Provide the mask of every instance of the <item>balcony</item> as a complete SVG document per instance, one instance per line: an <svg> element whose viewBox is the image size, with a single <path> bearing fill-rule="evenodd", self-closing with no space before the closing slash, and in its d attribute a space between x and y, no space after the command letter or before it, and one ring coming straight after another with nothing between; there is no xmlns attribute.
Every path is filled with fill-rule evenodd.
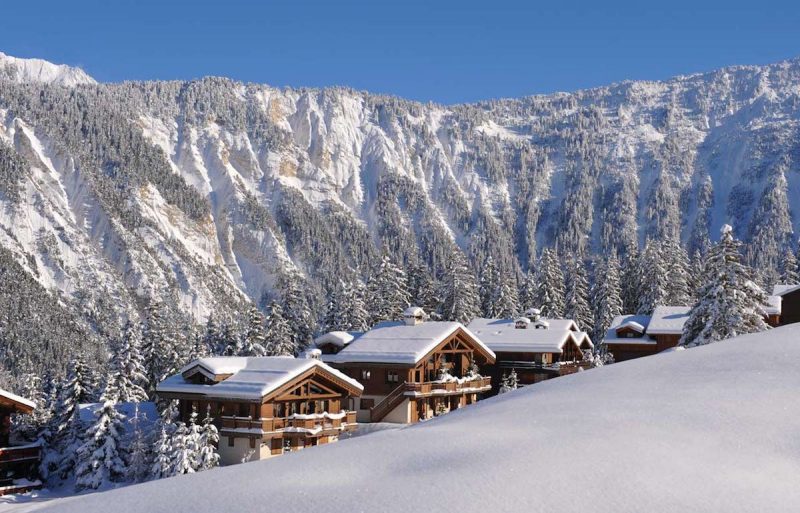
<svg viewBox="0 0 800 513"><path fill-rule="evenodd" d="M299 433L308 435L331 434L338 432L355 430L356 426L356 411L345 411L337 414L321 413L323 414L294 415L283 418L269 418L253 419L249 417L222 417L220 429L224 431L246 434L261 435L269 433Z"/></svg>
<svg viewBox="0 0 800 513"><path fill-rule="evenodd" d="M473 393L485 391L491 389L491 379L488 377L482 377L475 379L466 381L442 381L415 383L406 383L406 390L405 395L419 396L438 395L452 395L466 393Z"/></svg>
<svg viewBox="0 0 800 513"><path fill-rule="evenodd" d="M41 448L39 443L20 446L4 447L0 447L0 464L30 462L34 463L39 461L41 457Z"/></svg>

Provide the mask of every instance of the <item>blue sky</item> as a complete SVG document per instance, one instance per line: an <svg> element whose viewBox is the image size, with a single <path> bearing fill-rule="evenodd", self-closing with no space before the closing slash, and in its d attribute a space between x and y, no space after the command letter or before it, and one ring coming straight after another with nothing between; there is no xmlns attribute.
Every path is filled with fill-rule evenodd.
<svg viewBox="0 0 800 513"><path fill-rule="evenodd" d="M295 86L343 85L420 100L447 103L573 90L629 79L658 79L735 64L761 64L800 56L800 2L718 2L686 1L547 2L492 0L482 2L441 0L389 2L339 0L262 2L235 0L226 2L194 1L19 1L4 3L0 20L0 51L20 57L36 57L80 66L101 82L134 79L189 79L207 75L220 75L246 81Z"/></svg>

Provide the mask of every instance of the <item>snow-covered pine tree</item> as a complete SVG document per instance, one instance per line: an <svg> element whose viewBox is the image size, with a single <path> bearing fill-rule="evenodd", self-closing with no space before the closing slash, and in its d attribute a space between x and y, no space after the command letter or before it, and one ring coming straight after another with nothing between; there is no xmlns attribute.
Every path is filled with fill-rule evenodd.
<svg viewBox="0 0 800 513"><path fill-rule="evenodd" d="M283 317L287 322L291 331L293 345L296 353L303 350L311 343L316 326L316 317L312 312L308 299L304 291L304 279L298 271L293 269L281 274L277 283L282 301Z"/></svg>
<svg viewBox="0 0 800 513"><path fill-rule="evenodd" d="M438 286L431 270L421 264L412 264L407 271L408 288L410 295L410 303L415 306L418 306L427 312L434 312L438 310L439 306L439 299L437 294Z"/></svg>
<svg viewBox="0 0 800 513"><path fill-rule="evenodd" d="M214 313L210 314L206 323L205 332L203 336L203 343L208 349L209 354L217 355L217 349L221 344L221 327Z"/></svg>
<svg viewBox="0 0 800 513"><path fill-rule="evenodd" d="M538 285L536 293L535 303L535 307L539 309L543 317L552 318L562 318L564 314L565 304L565 285L564 274L555 251L549 248L545 248L540 257L537 276Z"/></svg>
<svg viewBox="0 0 800 513"><path fill-rule="evenodd" d="M573 320L577 323L580 330L588 331L593 327L594 323L592 312L589 302L589 286L586 274L586 269L581 259L577 257L571 259L567 266L565 302L564 317Z"/></svg>
<svg viewBox="0 0 800 513"><path fill-rule="evenodd" d="M117 399L110 390L101 397L102 407L96 412L96 419L86 431L84 437L84 443L77 449L76 454L75 474L76 478L76 490L89 489L96 489L113 482L118 482L124 479L127 471L122 450L124 433L123 416L116 409Z"/></svg>
<svg viewBox="0 0 800 513"><path fill-rule="evenodd" d="M693 304L697 299L698 292L703 284L704 276L704 260L700 251L695 251L691 258L689 266L689 276L690 280L689 282L690 300L689 304Z"/></svg>
<svg viewBox="0 0 800 513"><path fill-rule="evenodd" d="M514 368L512 368L512 369L508 376L507 384L509 391L512 390L516 390L519 386L518 377L516 373Z"/></svg>
<svg viewBox="0 0 800 513"><path fill-rule="evenodd" d="M455 252L447 263L441 285L442 289L440 293L441 300L440 313L442 319L460 322L466 324L479 314L479 303L478 288L474 276L468 267L462 253Z"/></svg>
<svg viewBox="0 0 800 513"><path fill-rule="evenodd" d="M595 344L602 352L604 344L603 339L614 318L622 314L622 304L620 282L620 272L619 261L614 251L610 256L596 267L591 296L591 301L593 309L595 322L592 331L591 337Z"/></svg>
<svg viewBox="0 0 800 513"><path fill-rule="evenodd" d="M689 304L692 297L691 281L692 279L690 273L688 255L677 240L669 239L664 241L661 248L664 258L666 275L664 304L677 306Z"/></svg>
<svg viewBox="0 0 800 513"><path fill-rule="evenodd" d="M508 375L504 372L502 376L501 381L498 392L500 394L502 394L510 391L511 389L509 385L509 379Z"/></svg>
<svg viewBox="0 0 800 513"><path fill-rule="evenodd" d="M641 315L651 315L656 306L666 304L668 280L667 271L661 244L655 240L649 239L639 257L639 272L640 284L639 303L636 312Z"/></svg>
<svg viewBox="0 0 800 513"><path fill-rule="evenodd" d="M227 320L221 324L220 329L219 336L214 354L222 356L231 356L236 355L239 338L231 321Z"/></svg>
<svg viewBox="0 0 800 513"><path fill-rule="evenodd" d="M787 247L785 251L781 262L780 277L780 284L795 285L800 284L800 269L796 255L793 252L790 247Z"/></svg>
<svg viewBox="0 0 800 513"><path fill-rule="evenodd" d="M512 276L505 272L495 264L494 260L491 255L486 258L480 282L480 292L483 316L490 318L513 318L519 310L519 300L517 287Z"/></svg>
<svg viewBox="0 0 800 513"><path fill-rule="evenodd" d="M171 440L170 465L170 475L178 475L192 473L196 472L198 467L200 432L197 423L197 413L193 410L188 424L181 422L177 422L175 430L172 435Z"/></svg>
<svg viewBox="0 0 800 513"><path fill-rule="evenodd" d="M166 423L160 421L158 435L153 446L153 461L150 471L150 478L155 479L159 479L173 476L172 461L172 438Z"/></svg>
<svg viewBox="0 0 800 513"><path fill-rule="evenodd" d="M151 437L145 429L143 425L145 421L145 417L139 410L139 406L137 403L134 408L134 412L133 416L130 420L130 436L128 442L127 474L126 477L127 481L136 483L145 481L149 479L152 471L153 461L152 445L150 441Z"/></svg>
<svg viewBox="0 0 800 513"><path fill-rule="evenodd" d="M123 328L121 340L116 345L116 350L112 356L111 367L113 371L110 376L111 381L108 386L112 388L112 394L121 402L141 402L147 400L146 389L148 382L139 340L139 335L134 324L128 321Z"/></svg>
<svg viewBox="0 0 800 513"><path fill-rule="evenodd" d="M237 356L254 357L266 356L266 337L264 323L264 317L255 306L251 305L248 310L247 317L247 325L246 330L240 339L239 346L237 349Z"/></svg>
<svg viewBox="0 0 800 513"><path fill-rule="evenodd" d="M346 282L344 289L345 306L344 311L344 316L342 320L342 328L346 331L365 331L369 328L368 324L369 316L366 305L366 287L358 278L353 281Z"/></svg>
<svg viewBox="0 0 800 513"><path fill-rule="evenodd" d="M641 294L641 280L640 254L638 250L634 245L627 249L622 262L620 281L621 295L623 303L623 313L633 313L637 312L639 306Z"/></svg>
<svg viewBox="0 0 800 513"><path fill-rule="evenodd" d="M766 294L753 281L751 271L742 264L739 250L740 244L733 236L733 229L728 224L722 227L721 239L711 250L708 256L705 275L705 283L700 290L699 298L691 310L685 324L680 344L686 346L698 346L748 333L758 332L770 329L765 320Z"/></svg>
<svg viewBox="0 0 800 513"><path fill-rule="evenodd" d="M171 373L172 367L178 363L174 361L176 341L168 328L167 321L164 317L165 310L162 303L158 299L154 299L147 305L146 312L142 325L142 352L148 380L147 392L149 397L154 397L156 386Z"/></svg>
<svg viewBox="0 0 800 513"><path fill-rule="evenodd" d="M479 293L481 304L482 317L493 318L493 303L495 291L499 280L499 272L490 254L486 259L480 271L479 286Z"/></svg>
<svg viewBox="0 0 800 513"><path fill-rule="evenodd" d="M386 320L396 320L400 318L405 308L409 306L410 300L406 275L402 268L395 264L385 251L380 262L374 270L367 284L367 295L369 303L370 319L371 325Z"/></svg>
<svg viewBox="0 0 800 513"><path fill-rule="evenodd" d="M534 308L537 304L537 289L536 274L530 269L526 274L521 287L519 295L519 299L520 309L524 311L529 308Z"/></svg>
<svg viewBox="0 0 800 513"><path fill-rule="evenodd" d="M325 316L322 323L322 331L326 332L337 331L347 331L343 326L345 323L345 296L344 292L345 284L342 280L338 280L335 286L333 286L329 293L325 311Z"/></svg>
<svg viewBox="0 0 800 513"><path fill-rule="evenodd" d="M219 464L220 457L217 451L217 447L219 442L219 434L211 416L210 406L208 406L199 433L198 445L199 449L197 467L198 471L208 470L217 467Z"/></svg>
<svg viewBox="0 0 800 513"><path fill-rule="evenodd" d="M88 378L88 368L85 363L83 355L80 353L70 361L67 375L60 386L49 430L51 437L46 445L48 449L43 458L41 466L43 476L55 481L67 479L71 475L75 465L75 451L83 442L84 430L78 415L78 405L90 401L92 392L86 388L92 386Z"/></svg>
<svg viewBox="0 0 800 513"><path fill-rule="evenodd" d="M269 306L269 311L266 326L266 347L268 356L293 356L298 350L289 324L284 315L283 309L280 303L273 301Z"/></svg>

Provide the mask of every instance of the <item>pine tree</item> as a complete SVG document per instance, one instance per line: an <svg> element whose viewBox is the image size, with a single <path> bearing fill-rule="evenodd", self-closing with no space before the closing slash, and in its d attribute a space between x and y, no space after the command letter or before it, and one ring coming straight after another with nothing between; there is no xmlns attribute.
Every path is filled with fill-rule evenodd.
<svg viewBox="0 0 800 513"><path fill-rule="evenodd" d="M236 355L239 338L233 326L229 320L221 325L216 348L214 351L214 355L227 356L232 356Z"/></svg>
<svg viewBox="0 0 800 513"><path fill-rule="evenodd" d="M789 247L786 248L781 264L780 275L780 280L781 284L792 285L800 284L800 267L798 267L798 261L795 255Z"/></svg>
<svg viewBox="0 0 800 513"><path fill-rule="evenodd" d="M369 316L366 305L366 288L360 280L356 279L355 281L345 283L344 294L345 303L344 316L342 320L342 328L346 331L365 331L369 328L368 324Z"/></svg>
<svg viewBox="0 0 800 513"><path fill-rule="evenodd" d="M139 336L133 324L129 320L124 327L122 337L112 358L111 366L114 371L110 377L112 381L108 384L113 390L113 394L118 398L119 402L140 402L148 400L145 388L148 384L143 358L140 347Z"/></svg>
<svg viewBox="0 0 800 513"><path fill-rule="evenodd" d="M218 431L210 415L210 405L207 409L199 434L198 447L199 445L198 464L197 462L198 471L208 470L218 466L220 457L217 451L217 446L219 442L219 436Z"/></svg>
<svg viewBox="0 0 800 513"><path fill-rule="evenodd" d="M159 479L173 476L172 467L172 440L169 428L167 423L161 422L160 427L159 434L154 444L153 449L154 458L150 473L151 479Z"/></svg>
<svg viewBox="0 0 800 513"><path fill-rule="evenodd" d="M150 477L153 464L153 456L148 434L143 428L144 416L140 413L138 403L134 410L134 415L130 422L131 430L131 434L128 445L127 474L127 481L136 483L148 480Z"/></svg>
<svg viewBox="0 0 800 513"><path fill-rule="evenodd" d="M619 261L616 254L612 252L608 259L596 268L591 296L595 322L592 332L592 338L597 346L602 350L604 337L614 318L622 314L622 305L620 281L620 272Z"/></svg>
<svg viewBox="0 0 800 513"><path fill-rule="evenodd" d="M695 251L690 261L689 268L689 289L690 293L689 300L690 298L689 304L693 304L697 299L698 292L703 284L704 274L704 266L705 266L702 255L699 251Z"/></svg>
<svg viewBox="0 0 800 513"><path fill-rule="evenodd" d="M661 245L656 240L648 240L639 258L639 268L640 286L639 303L636 312L641 315L651 315L657 306L666 304L668 281L667 270Z"/></svg>
<svg viewBox="0 0 800 513"><path fill-rule="evenodd" d="M728 225L724 225L721 239L712 249L708 257L706 268L705 283L701 289L698 300L689 313L680 343L686 346L698 346L748 333L763 331L769 328L764 319L765 315L766 295L752 280L751 272L741 263L740 244L733 236L733 229Z"/></svg>
<svg viewBox="0 0 800 513"><path fill-rule="evenodd" d="M167 321L164 317L164 309L162 303L158 300L153 300L148 305L142 327L142 352L148 380L147 391L149 397L153 397L157 385L172 373L176 365L180 364L180 360L176 360L176 342L167 325Z"/></svg>
<svg viewBox="0 0 800 513"><path fill-rule="evenodd" d="M664 304L679 306L689 304L693 293L691 286L692 277L690 273L688 256L686 252L676 240L667 240L663 244L661 249L664 255L666 278L666 287L665 291Z"/></svg>
<svg viewBox="0 0 800 513"><path fill-rule="evenodd" d="M367 295L369 299L371 319L371 324L386 320L396 320L400 318L405 308L409 307L410 299L410 294L407 287L407 280L405 272L391 260L388 254L384 253L380 262L374 270L367 284Z"/></svg>
<svg viewBox="0 0 800 513"><path fill-rule="evenodd" d="M219 347L223 346L222 339L221 327L213 313L210 314L206 323L205 333L203 336L203 342L207 349L208 353L213 355L222 354L217 352Z"/></svg>
<svg viewBox="0 0 800 513"><path fill-rule="evenodd" d="M278 281L278 287L282 300L283 317L287 322L291 331L293 345L295 353L303 350L311 343L313 334L315 330L315 317L312 312L308 299L304 292L304 279L295 269L282 274Z"/></svg>
<svg viewBox="0 0 800 513"><path fill-rule="evenodd" d="M513 318L519 310L519 299L517 289L512 277L502 271L495 263L493 258L488 256L484 265L480 281L480 292L483 316L490 318Z"/></svg>
<svg viewBox="0 0 800 513"><path fill-rule="evenodd" d="M507 374L503 373L501 380L500 386L498 392L500 394L506 393L510 391L511 390L509 382L509 378Z"/></svg>
<svg viewBox="0 0 800 513"><path fill-rule="evenodd" d="M621 271L620 281L621 295L623 303L623 313L636 313L639 307L641 292L641 275L640 256L638 250L634 247L630 247L626 252Z"/></svg>
<svg viewBox="0 0 800 513"><path fill-rule="evenodd" d="M440 295L442 299L440 314L443 319L460 322L466 324L479 314L479 300L477 287L474 276L469 269L461 252L453 254L451 259L447 263L444 273Z"/></svg>
<svg viewBox="0 0 800 513"><path fill-rule="evenodd" d="M535 273L530 269L526 274L520 291L519 298L520 307L523 311L527 309L536 307L537 303L537 286Z"/></svg>
<svg viewBox="0 0 800 513"><path fill-rule="evenodd" d="M284 316L283 309L279 302L273 301L270 305L265 332L266 336L266 351L268 356L294 356L298 349L295 343L292 331L287 320Z"/></svg>
<svg viewBox="0 0 800 513"><path fill-rule="evenodd" d="M267 343L264 324L264 317L255 306L251 305L248 311L248 319L246 331L241 338L239 346L237 350L237 356L254 357L266 356L266 347Z"/></svg>
<svg viewBox="0 0 800 513"><path fill-rule="evenodd" d="M407 273L408 287L410 295L410 301L411 305L420 307L427 312L435 312L439 307L439 300L437 292L438 287L431 270L421 264L411 265Z"/></svg>
<svg viewBox="0 0 800 513"><path fill-rule="evenodd" d="M591 308L589 304L589 287L585 267L580 259L573 257L568 266L568 271L566 282L565 307L564 316L569 319L573 319L581 330L588 331L594 324Z"/></svg>
<svg viewBox="0 0 800 513"><path fill-rule="evenodd" d="M515 390L519 387L518 378L514 368L512 368L512 369L508 376L507 384L509 391L511 390Z"/></svg>
<svg viewBox="0 0 800 513"><path fill-rule="evenodd" d="M116 482L123 480L127 472L122 451L124 428L122 421L124 417L116 409L116 398L110 391L101 398L102 406L96 414L96 421L85 431L84 442L76 451L76 462L75 469L77 490L88 489L96 489L109 483Z"/></svg>
<svg viewBox="0 0 800 513"><path fill-rule="evenodd" d="M543 317L554 318L562 318L564 314L565 304L565 284L564 275L556 253L549 248L545 248L540 257L538 273L537 277L538 285L536 293L536 303L535 307L539 309Z"/></svg>

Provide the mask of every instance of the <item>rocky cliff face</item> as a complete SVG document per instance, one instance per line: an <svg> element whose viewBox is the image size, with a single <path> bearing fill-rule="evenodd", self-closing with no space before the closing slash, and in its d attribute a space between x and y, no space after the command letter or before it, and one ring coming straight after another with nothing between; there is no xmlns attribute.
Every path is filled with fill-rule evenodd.
<svg viewBox="0 0 800 513"><path fill-rule="evenodd" d="M321 306L326 290L344 276L364 276L384 248L398 261L438 273L453 251L463 251L478 270L489 253L506 273L518 273L532 265L540 248L556 245L561 252L586 254L628 250L648 238L679 238L690 251L702 250L722 223L731 223L746 242L749 261L763 268L773 267L800 223L793 213L800 203L800 60L759 67L737 67L660 82L628 82L579 92L451 106L418 103L346 89L293 90L209 78L197 81L97 84L81 70L0 55L0 244L4 255L95 328L134 314L146 298L160 297L199 322L212 312L271 297L280 276L297 269L307 280L307 293Z"/></svg>

